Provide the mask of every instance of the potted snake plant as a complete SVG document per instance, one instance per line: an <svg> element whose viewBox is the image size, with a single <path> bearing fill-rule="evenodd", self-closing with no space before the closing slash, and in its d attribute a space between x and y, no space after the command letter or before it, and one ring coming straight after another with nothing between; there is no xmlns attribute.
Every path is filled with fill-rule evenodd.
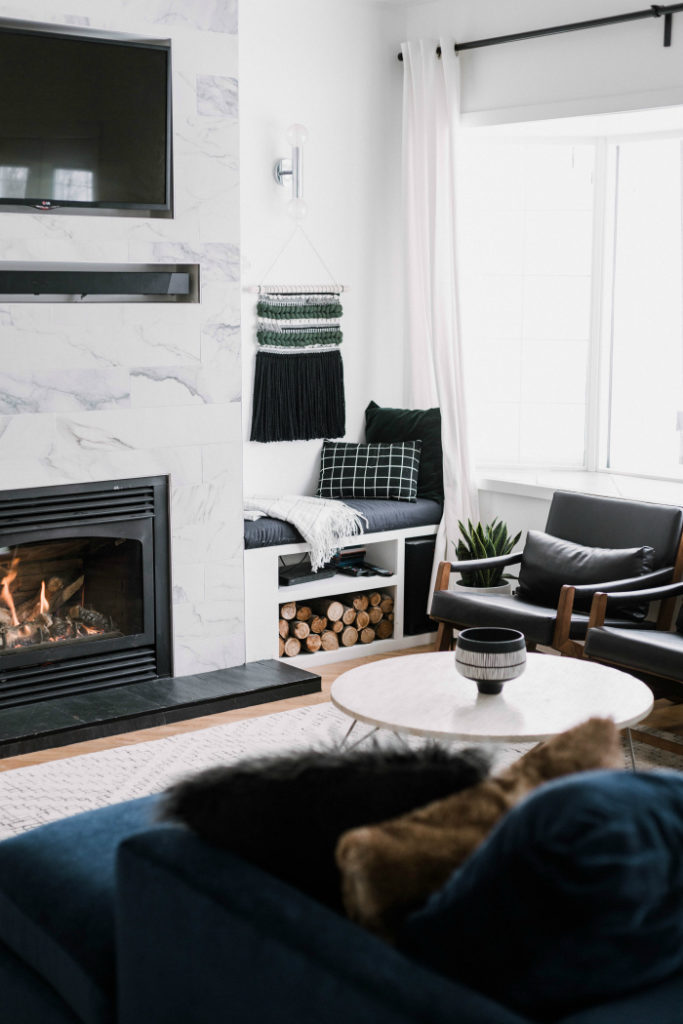
<svg viewBox="0 0 683 1024"><path fill-rule="evenodd" d="M520 539L521 532L513 537L509 534L507 525L496 517L490 524L477 523L473 524L469 518L466 525L459 520L460 538L454 545L457 562L481 559L509 554ZM456 585L468 588L472 592L482 594L503 594L511 592L510 576L506 574L503 567L480 569L468 572L461 570L461 578Z"/></svg>

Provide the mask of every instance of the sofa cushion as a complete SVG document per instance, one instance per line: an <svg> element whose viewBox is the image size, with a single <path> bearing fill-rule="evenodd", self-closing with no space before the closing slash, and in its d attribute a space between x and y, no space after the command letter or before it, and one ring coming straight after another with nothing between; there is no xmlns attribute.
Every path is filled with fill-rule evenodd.
<svg viewBox="0 0 683 1024"><path fill-rule="evenodd" d="M443 477L443 457L441 431L441 413L439 408L423 409L401 409L381 407L372 400L365 410L365 430L367 442L422 441L421 457L417 488L417 498L426 498L443 503L444 498Z"/></svg>
<svg viewBox="0 0 683 1024"><path fill-rule="evenodd" d="M563 584L588 585L641 576L652 570L654 550L647 546L617 549L592 547L564 540L546 533L532 530L528 533L523 552L519 576L519 597L525 600L556 608ZM648 606L630 606L622 612L627 618L644 619ZM575 604L578 610L589 611L591 598L577 598Z"/></svg>
<svg viewBox="0 0 683 1024"><path fill-rule="evenodd" d="M421 441L401 442L386 444L362 444L325 440L322 447L317 496L322 498L337 499L358 497L390 499L400 501L415 501L417 496L417 484L420 461Z"/></svg>
<svg viewBox="0 0 683 1024"><path fill-rule="evenodd" d="M235 765L213 768L193 775L169 789L162 808L162 817L187 824L206 840L228 849L333 908L341 910L339 876L334 863L334 847L340 834L353 826L374 822L476 784L488 773L489 757L479 750L449 751L430 744L418 751L369 749L299 753L243 761Z"/></svg>
<svg viewBox="0 0 683 1024"><path fill-rule="evenodd" d="M380 824L353 829L341 836L336 851L336 858L341 872L344 903L350 917L384 937L392 938L406 915L424 902L479 845L499 819L529 792L543 782L572 772L623 765L623 754L617 728L612 720L595 718L566 731L531 750L507 769L469 789Z"/></svg>
<svg viewBox="0 0 683 1024"><path fill-rule="evenodd" d="M103 1024L115 1021L115 990L114 879L116 849L121 840L149 826L154 817L155 797L148 797L74 816L38 828L0 843L0 941L57 992L83 1024Z"/></svg>
<svg viewBox="0 0 683 1024"><path fill-rule="evenodd" d="M400 947L427 965L480 990L534 1019L547 1020L653 985L683 969L683 775L627 772L590 772L543 785L500 823L483 846L404 926Z"/></svg>

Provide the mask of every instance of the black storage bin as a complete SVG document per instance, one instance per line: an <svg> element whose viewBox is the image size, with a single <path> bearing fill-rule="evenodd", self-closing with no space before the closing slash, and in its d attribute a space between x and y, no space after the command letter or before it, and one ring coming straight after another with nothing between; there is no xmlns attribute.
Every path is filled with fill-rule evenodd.
<svg viewBox="0 0 683 1024"><path fill-rule="evenodd" d="M403 629L404 635L416 635L437 630L437 624L428 617L427 611L436 537L432 536L414 538L406 539L405 546L404 578L405 582L404 593L404 618Z"/></svg>

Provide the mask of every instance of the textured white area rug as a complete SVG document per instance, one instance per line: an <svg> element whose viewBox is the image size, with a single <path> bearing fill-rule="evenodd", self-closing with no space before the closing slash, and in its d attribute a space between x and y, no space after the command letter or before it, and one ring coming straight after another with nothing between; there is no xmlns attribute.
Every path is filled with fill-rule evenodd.
<svg viewBox="0 0 683 1024"><path fill-rule="evenodd" d="M322 704L181 734L158 740L145 742L0 773L0 839L69 815L161 791L178 778L203 768L251 757L298 749L338 747L349 726L350 719L329 704ZM637 763L640 769L674 768L683 769L683 758L636 742ZM493 746L494 766L499 768L513 761L528 749L529 745ZM375 734L383 744L402 742L386 731ZM358 725L353 736L363 736L364 726ZM425 741L411 740L411 746L418 746Z"/></svg>

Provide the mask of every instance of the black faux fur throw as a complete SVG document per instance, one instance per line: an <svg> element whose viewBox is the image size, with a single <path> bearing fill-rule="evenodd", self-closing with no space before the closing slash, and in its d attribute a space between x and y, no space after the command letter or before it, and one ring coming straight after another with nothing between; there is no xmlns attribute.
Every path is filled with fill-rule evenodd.
<svg viewBox="0 0 683 1024"><path fill-rule="evenodd" d="M419 751L383 751L375 748L359 749L348 753L333 751L297 753L242 761L235 765L208 769L177 783L165 794L160 813L162 819L183 822L206 840L227 849L341 912L340 875L334 861L334 849L340 835L350 828L382 821L474 785L487 776L491 764L487 755L476 748L452 753L431 744Z"/></svg>

